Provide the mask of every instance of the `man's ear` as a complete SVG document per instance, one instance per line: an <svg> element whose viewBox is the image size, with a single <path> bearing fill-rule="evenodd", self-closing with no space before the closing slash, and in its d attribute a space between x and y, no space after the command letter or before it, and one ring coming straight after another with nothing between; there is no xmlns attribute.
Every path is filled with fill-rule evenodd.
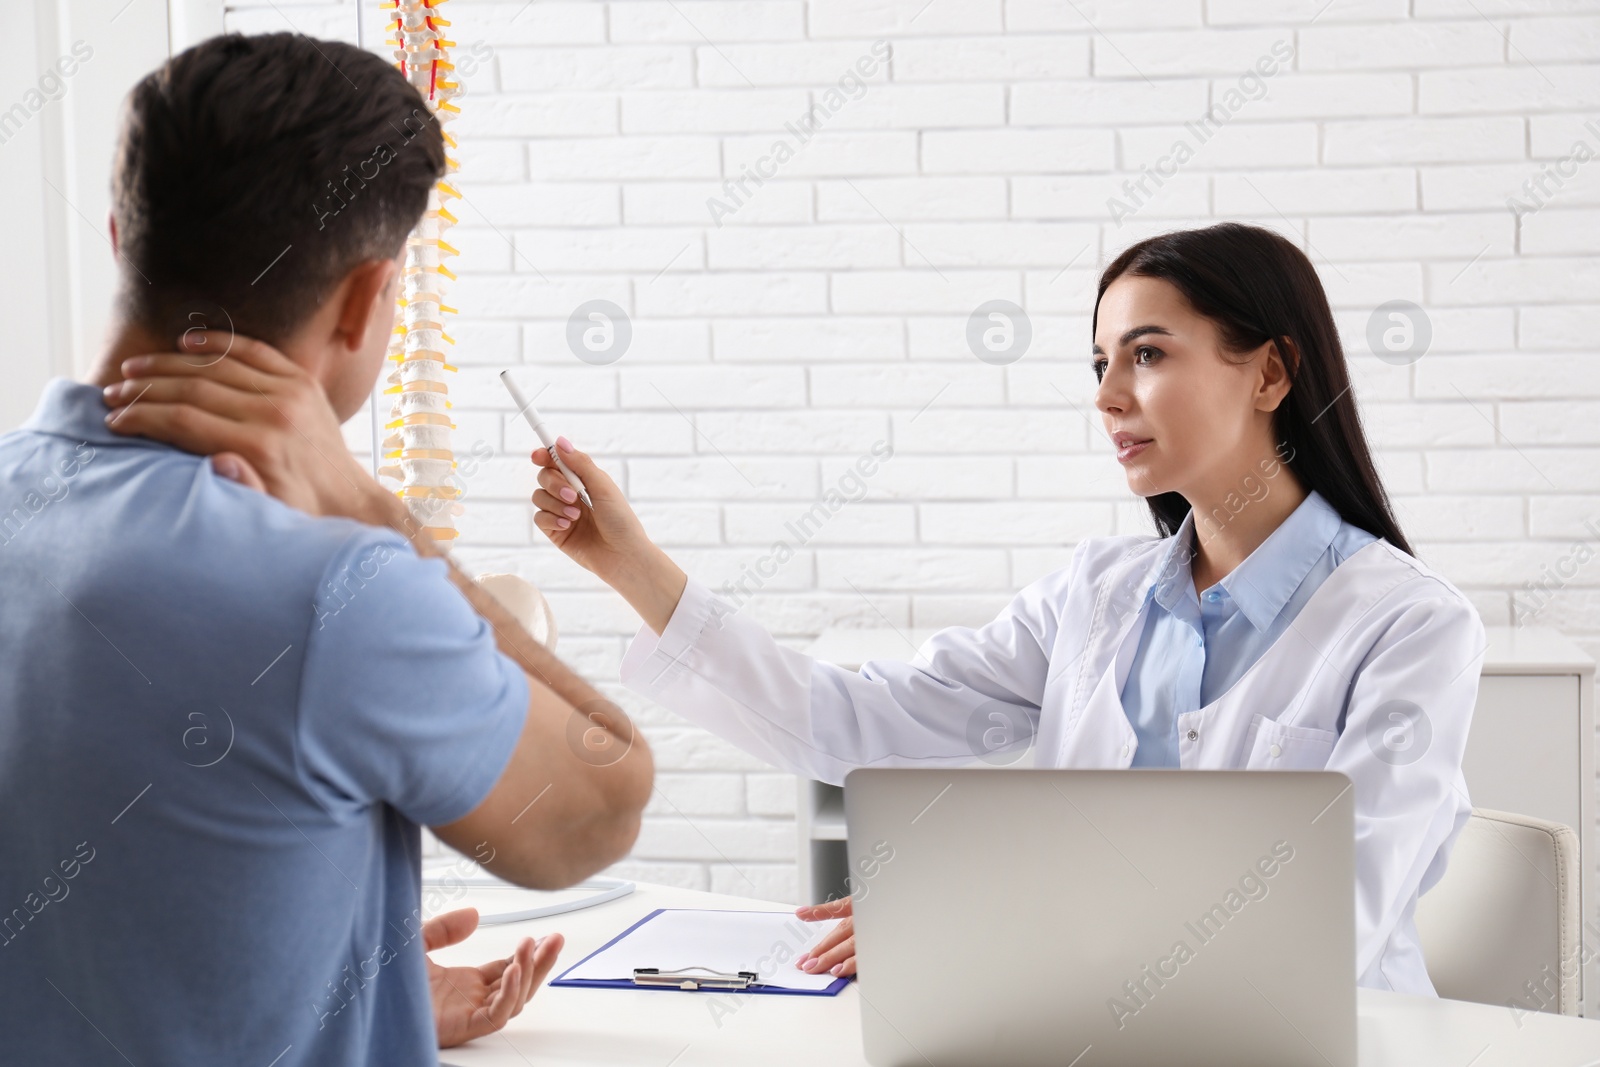
<svg viewBox="0 0 1600 1067"><path fill-rule="evenodd" d="M349 272L342 288L342 300L335 325L342 346L349 351L360 351L366 344L371 330L378 330L386 334L392 327L394 314L391 284L399 274L401 264L395 259L375 259L361 262Z"/></svg>

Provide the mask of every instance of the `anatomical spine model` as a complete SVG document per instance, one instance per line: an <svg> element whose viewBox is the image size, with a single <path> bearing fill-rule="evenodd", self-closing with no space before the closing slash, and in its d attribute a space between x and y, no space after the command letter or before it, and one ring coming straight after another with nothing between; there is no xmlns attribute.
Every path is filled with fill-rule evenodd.
<svg viewBox="0 0 1600 1067"><path fill-rule="evenodd" d="M395 397L386 429L394 431L382 441L382 456L398 464L380 467L377 474L401 481L398 493L421 528L445 548L456 538L455 517L461 514L461 485L456 477L447 375L456 371L447 358L454 341L445 331L444 316L457 310L443 303L454 275L442 261L457 254L444 235L458 221L443 204L461 196L447 178L431 189L424 217L407 240L396 326L387 351L393 367L385 394ZM380 6L395 13L392 38L399 69L416 90L439 125L447 150L457 146L447 127L460 112L452 100L462 92L448 51L456 45L445 36L450 23L435 12L445 0L392 0ZM501 602L533 637L553 650L558 637L554 613L538 589L515 574L482 574L475 580ZM454 173L458 164L447 152L447 172Z"/></svg>
<svg viewBox="0 0 1600 1067"><path fill-rule="evenodd" d="M444 315L456 312L444 302L455 276L443 262L457 253L444 236L457 220L444 205L459 196L446 175L430 192L425 216L407 239L396 327L387 350L393 367L385 394L395 397L385 429L392 431L382 442L383 458L397 462L381 467L377 473L400 481L398 492L421 527L445 548L456 536L455 519L461 512L461 488L455 470L447 376L456 370L447 357L454 341L445 331ZM439 126L448 150L457 146L447 127L460 111L451 100L461 92L448 52L455 44L446 37L449 22L435 13L444 0L393 0L380 6L394 12L392 43L400 71L416 89ZM447 153L449 173L458 165Z"/></svg>

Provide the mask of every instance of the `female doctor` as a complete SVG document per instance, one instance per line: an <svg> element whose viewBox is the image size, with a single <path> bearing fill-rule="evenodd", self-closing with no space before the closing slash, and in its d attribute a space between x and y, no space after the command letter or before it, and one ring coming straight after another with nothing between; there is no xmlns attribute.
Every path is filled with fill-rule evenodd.
<svg viewBox="0 0 1600 1067"><path fill-rule="evenodd" d="M1359 985L1434 996L1412 918L1418 896L1438 880L1470 808L1461 767L1486 638L1474 608L1452 584L1417 560L1394 518L1364 437L1328 301L1310 261L1289 241L1260 228L1228 223L1150 238L1126 250L1101 275L1092 327L1096 409L1131 491L1146 500L1159 536L1128 534L1082 540L1066 566L1024 587L990 623L936 632L911 663L875 659L854 673L781 646L761 627L681 570L650 540L614 481L562 437L561 457L586 485L594 507L584 512L545 448L538 450L537 524L554 544L625 597L645 621L622 661L624 684L783 770L838 784L852 767L973 763L996 737L1035 742L1037 767L1337 769L1354 783ZM844 917L800 964L808 972L855 973L849 898L799 910L801 918Z"/></svg>

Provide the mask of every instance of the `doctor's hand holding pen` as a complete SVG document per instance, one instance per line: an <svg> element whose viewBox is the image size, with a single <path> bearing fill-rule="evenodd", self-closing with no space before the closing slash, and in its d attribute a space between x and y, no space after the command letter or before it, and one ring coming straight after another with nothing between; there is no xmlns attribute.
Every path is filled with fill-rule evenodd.
<svg viewBox="0 0 1600 1067"><path fill-rule="evenodd" d="M532 452L540 488L533 493L532 502L538 507L534 524L567 556L619 592L658 636L665 630L682 595L688 576L650 539L616 483L587 454L572 447L565 437L555 439L560 466L547 446ZM856 965L851 898L798 908L796 916L805 921L841 919L796 965L809 973L854 976ZM576 475L576 485L560 467Z"/></svg>
<svg viewBox="0 0 1600 1067"><path fill-rule="evenodd" d="M535 524L567 556L620 593L658 636L666 628L687 584L687 575L651 540L615 482L586 453L576 450L564 436L554 442L561 463L578 479L576 484L563 472L549 447L539 447L532 454L540 487L531 498L537 509Z"/></svg>

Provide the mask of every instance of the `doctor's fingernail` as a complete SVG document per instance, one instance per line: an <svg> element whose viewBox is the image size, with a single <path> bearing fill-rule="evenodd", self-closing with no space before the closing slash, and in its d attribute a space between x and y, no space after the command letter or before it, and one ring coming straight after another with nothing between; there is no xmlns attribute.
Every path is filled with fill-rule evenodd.
<svg viewBox="0 0 1600 1067"><path fill-rule="evenodd" d="M842 963L837 965L831 969L830 973L836 976L842 971L843 965Z"/></svg>
<svg viewBox="0 0 1600 1067"><path fill-rule="evenodd" d="M148 366L150 361L148 356L134 356L123 360L121 364L121 368L124 374L136 374L143 370Z"/></svg>
<svg viewBox="0 0 1600 1067"><path fill-rule="evenodd" d="M566 517L570 519L576 519L580 517L581 513L579 509L570 506L563 509L563 512Z"/></svg>
<svg viewBox="0 0 1600 1067"><path fill-rule="evenodd" d="M568 487L562 487L559 491L560 498L569 503L574 503L577 499L577 495L575 491Z"/></svg>
<svg viewBox="0 0 1600 1067"><path fill-rule="evenodd" d="M566 529L571 525L571 521L565 518L557 518L557 525L559 529Z"/></svg>
<svg viewBox="0 0 1600 1067"><path fill-rule="evenodd" d="M570 441L564 436L558 436L557 443L561 452L570 452L574 451L574 447Z"/></svg>

